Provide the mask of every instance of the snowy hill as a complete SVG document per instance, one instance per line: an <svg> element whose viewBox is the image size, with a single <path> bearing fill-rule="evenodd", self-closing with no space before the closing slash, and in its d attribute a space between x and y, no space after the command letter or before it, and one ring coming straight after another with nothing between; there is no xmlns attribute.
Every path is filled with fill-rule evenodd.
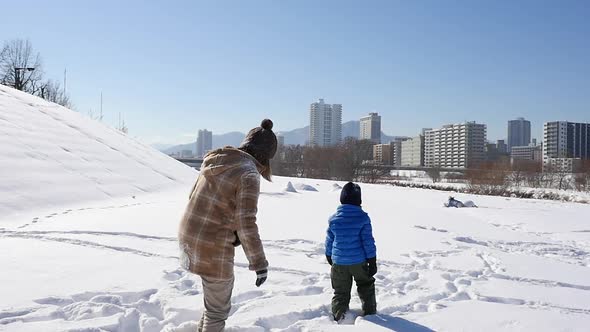
<svg viewBox="0 0 590 332"><path fill-rule="evenodd" d="M0 164L0 217L37 209L93 200L99 200L122 196L131 196L177 186L195 178L195 172L188 167L153 149L128 137L120 132L63 107L7 87L0 85L0 151L2 157Z"/></svg>
<svg viewBox="0 0 590 332"><path fill-rule="evenodd" d="M341 182L276 177L273 183L263 181L258 214L259 229L270 265L268 281L260 288L254 287L255 278L241 250L237 250L235 269L236 279L227 331L392 331L415 332L442 331L587 331L590 324L590 205L496 197L455 195L459 200L474 199L480 208L452 209L442 207L449 193L378 185L363 185L363 207L371 217L376 242L379 271L376 276L378 315L360 317L360 302L353 288L351 309L343 323L337 325L330 317L331 288L329 266L325 261L324 244L327 219L337 207ZM193 332L204 307L200 278L179 268L176 232L195 174L193 170L113 130L66 109L0 86L0 267L0 331Z"/></svg>

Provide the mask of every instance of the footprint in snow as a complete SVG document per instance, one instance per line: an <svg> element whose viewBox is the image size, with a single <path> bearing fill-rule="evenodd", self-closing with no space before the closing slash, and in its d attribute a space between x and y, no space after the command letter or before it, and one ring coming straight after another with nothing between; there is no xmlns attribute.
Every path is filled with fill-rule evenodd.
<svg viewBox="0 0 590 332"><path fill-rule="evenodd" d="M175 269L177 270L169 271L164 271L164 276L162 277L166 280L170 281L174 281L178 280L184 276L185 274L185 272L179 269Z"/></svg>
<svg viewBox="0 0 590 332"><path fill-rule="evenodd" d="M315 286L309 286L302 289L292 291L285 293L285 295L290 296L301 296L318 295L324 293L324 289L323 287Z"/></svg>

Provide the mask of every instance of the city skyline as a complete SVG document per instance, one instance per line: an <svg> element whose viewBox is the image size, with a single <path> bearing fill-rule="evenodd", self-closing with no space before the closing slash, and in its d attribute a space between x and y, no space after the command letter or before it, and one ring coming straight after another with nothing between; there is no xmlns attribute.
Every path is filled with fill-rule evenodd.
<svg viewBox="0 0 590 332"><path fill-rule="evenodd" d="M590 3L583 1L554 2L525 0L518 3L501 2L479 3L460 1L451 4L429 1L419 3L378 1L367 4L337 1L313 2L200 3L179 1L175 4L104 1L99 3L47 2L34 0L26 4L36 10L24 12L19 2L7 2L2 9L11 13L3 19L3 41L17 38L28 39L42 56L46 75L60 81L67 69L67 89L77 110L82 113L99 109L101 91L104 97L104 122L115 127L119 113L123 114L131 136L148 143L185 143L192 140L198 128L208 128L218 134L233 131L247 132L263 118L272 118L277 132L304 127L308 122L306 111L310 101L325 98L345 105L344 122L357 119L370 112L377 112L383 117L381 128L390 135L414 136L421 128L470 121L487 124L489 140L506 139L505 120L524 117L532 123L532 137L541 138L543 122L561 120L590 123L590 49L586 40L590 32Z"/></svg>

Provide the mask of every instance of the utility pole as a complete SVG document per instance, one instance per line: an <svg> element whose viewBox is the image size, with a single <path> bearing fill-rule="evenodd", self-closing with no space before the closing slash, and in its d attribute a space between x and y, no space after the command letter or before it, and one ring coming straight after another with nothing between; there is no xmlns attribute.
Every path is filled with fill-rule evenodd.
<svg viewBox="0 0 590 332"><path fill-rule="evenodd" d="M100 115L99 120L102 121L103 117L103 94L101 90L100 103Z"/></svg>
<svg viewBox="0 0 590 332"><path fill-rule="evenodd" d="M67 68L64 68L64 83L63 81L64 88L63 86L64 92L64 96L67 92L67 84L66 86L67 78Z"/></svg>
<svg viewBox="0 0 590 332"><path fill-rule="evenodd" d="M19 78L18 73L19 71L17 67L15 67L14 70L15 81L14 84L14 88L18 90L21 90L19 82Z"/></svg>

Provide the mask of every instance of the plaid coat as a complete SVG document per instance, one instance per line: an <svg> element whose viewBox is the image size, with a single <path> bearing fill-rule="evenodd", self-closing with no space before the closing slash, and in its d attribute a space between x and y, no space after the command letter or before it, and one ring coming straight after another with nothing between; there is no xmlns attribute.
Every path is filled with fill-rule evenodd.
<svg viewBox="0 0 590 332"><path fill-rule="evenodd" d="M181 265L186 269L196 274L217 280L225 280L233 278L234 252L235 230L238 235L249 263L249 269L255 271L265 269L268 265L258 231L256 221L257 205L260 187L260 171L263 167L250 155L240 150L230 147L212 151L206 155L198 178L191 193L188 205L181 221L178 236L181 253Z"/></svg>

